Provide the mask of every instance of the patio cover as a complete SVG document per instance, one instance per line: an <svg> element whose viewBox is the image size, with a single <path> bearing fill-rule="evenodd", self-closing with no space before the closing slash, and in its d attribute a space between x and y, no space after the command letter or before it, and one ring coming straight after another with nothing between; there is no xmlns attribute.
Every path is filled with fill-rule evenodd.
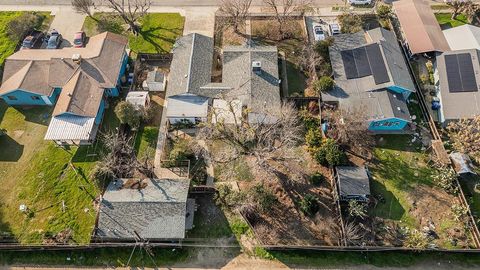
<svg viewBox="0 0 480 270"><path fill-rule="evenodd" d="M399 20L408 45L412 54L416 54L430 52L444 52L450 50L448 43L443 34L439 24L436 19L431 8L427 2L423 0L401 0L393 2L395 12Z"/></svg>

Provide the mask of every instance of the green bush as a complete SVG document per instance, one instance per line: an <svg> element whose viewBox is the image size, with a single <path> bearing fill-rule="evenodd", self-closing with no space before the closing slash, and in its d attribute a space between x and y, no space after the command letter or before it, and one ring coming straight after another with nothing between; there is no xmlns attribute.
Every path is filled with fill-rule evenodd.
<svg viewBox="0 0 480 270"><path fill-rule="evenodd" d="M305 140L309 148L316 148L321 146L322 144L323 138L320 130L318 129L320 128L316 128L314 129L309 129L307 132L305 136Z"/></svg>
<svg viewBox="0 0 480 270"><path fill-rule="evenodd" d="M251 194L253 200L257 205L260 209L262 211L266 211L272 207L277 200L275 196L271 191L271 190L266 189L264 186L259 184L259 185L254 186L250 191L250 196Z"/></svg>
<svg viewBox="0 0 480 270"><path fill-rule="evenodd" d="M126 124L130 125L129 126L134 128L139 126L141 121L142 121L143 116L143 112L134 105L132 103L125 101L121 101L116 105L115 109L115 113L121 123Z"/></svg>
<svg viewBox="0 0 480 270"><path fill-rule="evenodd" d="M326 76L322 76L321 78L317 80L313 83L313 87L315 91L317 94L318 96L320 93L324 93L330 91L334 86L334 80L330 77Z"/></svg>
<svg viewBox="0 0 480 270"><path fill-rule="evenodd" d="M392 12L392 10L390 6L381 4L382 5L377 5L376 10L376 12L379 18L384 19L388 19Z"/></svg>
<svg viewBox="0 0 480 270"><path fill-rule="evenodd" d="M345 13L337 17L339 21L343 33L355 33L361 31L362 31L363 22L363 18L360 15L351 13Z"/></svg>
<svg viewBox="0 0 480 270"><path fill-rule="evenodd" d="M320 146L311 150L312 153L317 162L323 165L328 166L335 166L343 164L346 158L345 154L340 148L336 142L332 139L325 139Z"/></svg>
<svg viewBox="0 0 480 270"><path fill-rule="evenodd" d="M319 129L321 125L320 120L319 118L314 116L307 111L303 111L302 113L301 111L301 116L304 126L306 129L307 130L315 129Z"/></svg>
<svg viewBox="0 0 480 270"><path fill-rule="evenodd" d="M311 194L307 194L299 201L300 209L305 215L309 216L313 216L319 209L319 205L317 197Z"/></svg>
<svg viewBox="0 0 480 270"><path fill-rule="evenodd" d="M169 155L169 159L173 161L178 161L189 160L194 158L194 154L192 149L191 148L188 140L180 138L175 141L174 142L173 147L170 152Z"/></svg>
<svg viewBox="0 0 480 270"><path fill-rule="evenodd" d="M229 185L218 185L216 189L217 191L214 196L214 200L217 205L228 208L239 205L244 199L244 194L240 192L237 192L233 191Z"/></svg>
<svg viewBox="0 0 480 270"><path fill-rule="evenodd" d="M329 53L329 47L333 44L334 40L334 38L330 36L323 40L319 41L315 44L314 50L325 60L328 62L330 62Z"/></svg>
<svg viewBox="0 0 480 270"><path fill-rule="evenodd" d="M316 173L310 176L309 180L310 184L318 186L319 185L326 180L326 177L322 174L320 172L316 172Z"/></svg>

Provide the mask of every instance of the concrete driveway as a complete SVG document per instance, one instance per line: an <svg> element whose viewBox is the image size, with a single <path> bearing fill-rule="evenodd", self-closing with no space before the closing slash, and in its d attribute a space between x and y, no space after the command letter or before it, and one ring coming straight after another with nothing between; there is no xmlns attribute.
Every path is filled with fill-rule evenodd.
<svg viewBox="0 0 480 270"><path fill-rule="evenodd" d="M62 7L56 10L51 13L55 16L50 26L50 30L56 29L62 36L64 40L61 45L61 48L65 47L69 47L73 46L73 39L76 32L81 30L86 16L75 12L71 7Z"/></svg>

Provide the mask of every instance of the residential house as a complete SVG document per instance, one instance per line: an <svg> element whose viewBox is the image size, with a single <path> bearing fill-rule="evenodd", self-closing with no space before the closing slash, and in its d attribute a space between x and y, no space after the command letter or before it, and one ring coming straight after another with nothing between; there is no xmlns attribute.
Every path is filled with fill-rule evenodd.
<svg viewBox="0 0 480 270"><path fill-rule="evenodd" d="M459 50L446 52L437 57L435 77L436 81L436 85L438 89L437 96L440 102L440 107L438 111L439 122L445 125L449 122L465 118L469 119L474 117L480 115L480 95L479 91L480 85L480 65L479 61L480 51L477 49L469 49L465 50Z"/></svg>
<svg viewBox="0 0 480 270"><path fill-rule="evenodd" d="M435 53L449 51L450 49L449 45L432 10L428 1L422 0L401 0L393 2L393 9L401 26L401 32L406 42L405 45L409 50L412 55L427 53Z"/></svg>
<svg viewBox="0 0 480 270"><path fill-rule="evenodd" d="M381 28L377 28L364 32L359 32L352 34L343 34L335 36L334 43L329 49L335 83L335 88L327 93L322 93L322 101L329 103L334 103L341 109L348 111L362 111L369 124L368 130L379 133L404 132L411 121L407 104L407 100L410 94L416 91L402 51L393 32Z"/></svg>
<svg viewBox="0 0 480 270"><path fill-rule="evenodd" d="M370 195L370 191L369 178L367 170L363 167L351 166L338 166L335 168L340 200L343 201L347 201L354 200L364 202L368 202Z"/></svg>
<svg viewBox="0 0 480 270"><path fill-rule="evenodd" d="M179 240L185 238L186 230L193 229L193 220L195 208L195 199L188 199L189 180L185 179L146 179L141 181L132 179L117 179L110 183L101 199L98 223L95 233L95 238L104 241L125 241L137 239L136 234L145 240L160 241L170 241Z"/></svg>
<svg viewBox="0 0 480 270"><path fill-rule="evenodd" d="M55 106L45 139L54 141L59 144L90 144L95 138L99 126L102 120L106 102L106 98L119 95L120 78L125 71L128 59L126 48L128 41L126 37L106 32L90 38L89 42L85 48L66 48L55 50L39 49L18 51L6 59L2 84L0 88L0 96L8 105L40 105Z"/></svg>
<svg viewBox="0 0 480 270"><path fill-rule="evenodd" d="M257 121L261 119L262 113L271 108L279 108L281 103L279 87L278 60L278 52L276 47L270 46L232 46L223 49L222 78L221 82L212 82L213 38L194 33L180 38L176 43L173 50L173 56L167 89L167 117L170 123L186 120L195 123L207 120L210 107L215 103L218 109L218 105L225 105L235 101L236 107L248 108L248 121ZM214 100L223 100L227 102L221 103Z"/></svg>

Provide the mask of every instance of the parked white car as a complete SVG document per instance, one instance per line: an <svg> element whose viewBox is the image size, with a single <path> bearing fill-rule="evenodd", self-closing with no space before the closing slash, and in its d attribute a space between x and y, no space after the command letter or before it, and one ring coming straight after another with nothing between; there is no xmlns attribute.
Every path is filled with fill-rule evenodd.
<svg viewBox="0 0 480 270"><path fill-rule="evenodd" d="M348 0L351 5L370 5L372 2L372 0Z"/></svg>
<svg viewBox="0 0 480 270"><path fill-rule="evenodd" d="M315 41L318 41L325 40L326 36L326 34L321 25L317 24L315 24L313 25L313 29L314 37Z"/></svg>
<svg viewBox="0 0 480 270"><path fill-rule="evenodd" d="M341 34L340 28L339 24L335 23L331 24L329 24L329 27L330 35L334 36L335 35Z"/></svg>

